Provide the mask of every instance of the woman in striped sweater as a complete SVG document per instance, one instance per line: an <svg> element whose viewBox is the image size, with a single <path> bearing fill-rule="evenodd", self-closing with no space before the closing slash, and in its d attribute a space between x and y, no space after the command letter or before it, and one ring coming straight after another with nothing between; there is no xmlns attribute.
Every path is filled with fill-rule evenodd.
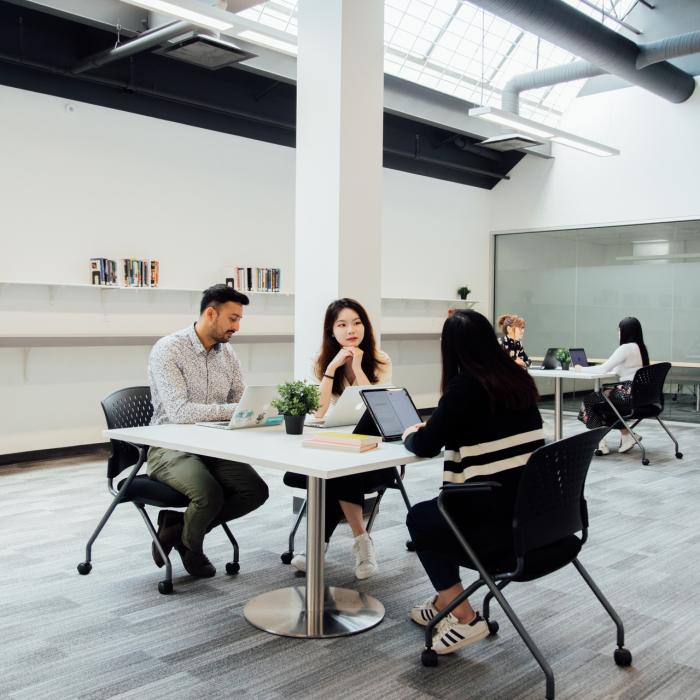
<svg viewBox="0 0 700 700"><path fill-rule="evenodd" d="M442 363L442 395L437 408L427 422L408 428L404 435L405 448L422 457L436 457L444 446L444 484L484 481L498 482L501 487L491 496L471 497L468 508L456 516L466 538L478 554L484 555L512 541L511 525L514 503L522 467L532 452L544 443L541 417L537 406L538 394L532 378L500 350L493 328L485 317L473 310L462 310L449 317L443 326L441 343ZM407 524L420 559L437 593L411 611L411 619L423 626L463 590L459 575L459 567L465 555L440 512L435 498L415 505L408 514ZM432 646L438 654L446 654L488 636L488 626L466 600L454 609L436 628Z"/></svg>

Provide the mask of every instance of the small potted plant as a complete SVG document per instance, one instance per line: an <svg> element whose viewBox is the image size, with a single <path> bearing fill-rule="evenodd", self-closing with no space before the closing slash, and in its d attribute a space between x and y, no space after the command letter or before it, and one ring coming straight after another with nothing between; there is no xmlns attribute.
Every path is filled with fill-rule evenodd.
<svg viewBox="0 0 700 700"><path fill-rule="evenodd" d="M471 292L470 288L466 286L461 286L463 287L458 288L457 293L460 299L465 300L466 300L468 296Z"/></svg>
<svg viewBox="0 0 700 700"><path fill-rule="evenodd" d="M308 383L304 380L282 383L278 387L279 398L273 399L272 404L284 417L287 434L302 434L306 415L317 410L320 404L320 397L318 385Z"/></svg>
<svg viewBox="0 0 700 700"><path fill-rule="evenodd" d="M569 353L567 349L563 348L559 348L555 353L555 357L560 363L562 370L569 370L570 366L571 358Z"/></svg>

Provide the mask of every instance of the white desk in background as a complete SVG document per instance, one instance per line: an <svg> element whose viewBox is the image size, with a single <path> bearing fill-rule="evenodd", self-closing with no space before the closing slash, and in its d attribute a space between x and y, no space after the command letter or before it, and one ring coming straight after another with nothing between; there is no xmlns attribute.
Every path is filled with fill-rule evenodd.
<svg viewBox="0 0 700 700"><path fill-rule="evenodd" d="M551 369L535 369L531 368L527 370L532 377L554 379L555 383L555 389L554 393L555 401L554 419L555 425L555 440L560 440L562 437L562 391L563 379L579 380L584 381L594 381L596 392L600 389L601 382L606 380L611 382L618 379L618 375L614 373L606 373L594 374L579 372L573 370Z"/></svg>
<svg viewBox="0 0 700 700"><path fill-rule="evenodd" d="M221 430L195 425L159 425L133 428L105 430L103 434L106 438L247 463L281 471L293 471L308 476L307 516L306 585L283 588L259 595L247 603L244 612L246 619L255 626L265 631L285 636L315 638L343 636L363 631L377 625L384 617L384 607L377 599L355 590L324 586L324 541L325 483L327 479L423 461L405 449L402 443L380 443L378 449L360 453L304 448L300 442L316 431L306 428L305 435L286 435L283 426L234 430Z"/></svg>

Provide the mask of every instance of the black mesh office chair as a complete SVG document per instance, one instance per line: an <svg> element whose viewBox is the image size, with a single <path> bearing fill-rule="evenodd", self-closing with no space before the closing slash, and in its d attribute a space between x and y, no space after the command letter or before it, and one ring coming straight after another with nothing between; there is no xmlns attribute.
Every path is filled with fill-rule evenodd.
<svg viewBox="0 0 700 700"><path fill-rule="evenodd" d="M655 418L674 443L676 458L680 459L684 456L679 450L679 444L660 417L664 409L664 397L663 388L667 375L671 368L671 363L664 362L642 367L636 372L632 382L630 397L630 412L623 416L603 391L603 395L613 414L607 423L611 429L626 428L642 451L642 464L646 466L650 463L646 456L646 451L641 441L637 439L633 429L645 418ZM595 454L601 457L602 451L596 450ZM633 421L631 426L627 423Z"/></svg>
<svg viewBox="0 0 700 700"><path fill-rule="evenodd" d="M469 507L469 498L490 498L500 486L494 482L444 486L438 500L439 508L463 549L465 558L459 564L478 571L480 577L431 620L426 628L425 649L422 654L422 663L427 666L437 666L437 654L432 648L432 638L435 627L450 612L482 586L488 587L481 612L493 636L499 629L498 623L490 619L489 608L491 600L495 598L542 669L546 678L546 699L554 698L554 675L548 663L501 592L509 583L535 580L555 571L570 563L574 565L615 623L617 630L617 647L614 652L615 664L629 667L633 658L624 645L624 630L622 621L577 558L580 550L587 539L588 519L584 490L586 477L595 447L605 434L606 428L599 428L543 446L534 452L523 469L515 504L512 531L512 541L503 543L503 548L482 558L468 543L469 532L462 533L452 514Z"/></svg>
<svg viewBox="0 0 700 700"><path fill-rule="evenodd" d="M399 468L393 467L393 475L392 479L387 479L380 473L375 481L372 480L372 473L368 473L368 489L365 494L377 493L369 513L366 527L367 533L371 532L372 527L385 492L389 489L395 489L399 491L408 511L411 505L403 483L405 472L405 465ZM294 556L294 546L296 534L306 511L307 502L304 498L289 536L288 550L281 555L281 559L284 564L290 564ZM287 471L282 479L285 485L296 488L307 489L307 480L305 476ZM408 540L405 545L410 552L415 550L412 540Z"/></svg>
<svg viewBox="0 0 700 700"><path fill-rule="evenodd" d="M158 584L159 593L166 594L173 592L172 567L169 557L165 554L153 525L145 509L146 504L157 508L182 508L188 506L189 501L187 497L165 484L138 473L146 460L148 450L147 446L111 440L112 452L107 462L108 489L113 500L87 543L85 560L77 566L79 574L86 575L92 570L91 557L92 546L117 505L131 502L142 516L154 544L165 563L167 577ZM149 386L127 388L114 392L104 399L101 403L109 429L149 426L153 411ZM233 560L226 564L226 572L232 575L240 571L238 545L226 523L221 524L233 547ZM119 482L115 490L113 480L127 468L131 468L127 477Z"/></svg>

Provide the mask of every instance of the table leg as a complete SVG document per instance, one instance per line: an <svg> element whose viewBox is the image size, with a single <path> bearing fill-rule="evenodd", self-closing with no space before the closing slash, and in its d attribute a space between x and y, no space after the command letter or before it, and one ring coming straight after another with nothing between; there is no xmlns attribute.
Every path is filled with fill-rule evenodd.
<svg viewBox="0 0 700 700"><path fill-rule="evenodd" d="M559 377L555 377L555 409L554 413L555 431L555 441L562 439L562 379Z"/></svg>
<svg viewBox="0 0 700 700"><path fill-rule="evenodd" d="M377 625L384 617L384 607L377 599L352 589L325 586L324 569L325 480L308 476L307 497L307 516L306 585L280 589L259 595L249 601L244 610L245 618L255 627L274 634L300 638L320 638L346 636L364 631Z"/></svg>

